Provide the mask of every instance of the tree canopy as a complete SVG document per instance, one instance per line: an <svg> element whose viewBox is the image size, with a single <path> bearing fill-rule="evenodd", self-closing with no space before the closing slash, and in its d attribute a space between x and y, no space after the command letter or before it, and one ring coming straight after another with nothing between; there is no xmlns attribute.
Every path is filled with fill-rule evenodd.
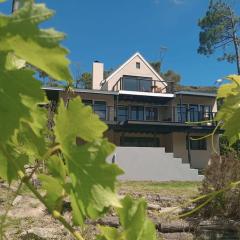
<svg viewBox="0 0 240 240"><path fill-rule="evenodd" d="M225 60L231 63L236 62L237 70L238 74L240 74L240 65L239 48L240 40L238 36L239 30L240 19L234 11L233 7L229 3L228 1L218 0L211 0L205 16L199 20L198 25L201 29L199 36L199 44L198 53L208 56L216 52L221 50L222 54L218 58L218 60Z"/></svg>

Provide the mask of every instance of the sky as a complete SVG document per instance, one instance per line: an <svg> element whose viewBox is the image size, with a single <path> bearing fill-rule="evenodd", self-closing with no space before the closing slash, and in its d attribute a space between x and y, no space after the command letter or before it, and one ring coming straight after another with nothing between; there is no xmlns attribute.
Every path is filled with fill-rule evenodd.
<svg viewBox="0 0 240 240"><path fill-rule="evenodd" d="M198 38L200 29L197 25L198 19L204 16L208 5L209 0L96 0L40 0L36 1L46 3L48 7L56 11L56 15L41 26L46 27L53 27L58 30L66 33L67 37L63 42L63 45L70 50L69 57L72 63L72 71L74 76L79 71L83 72L88 71L92 71L92 62L96 60L103 62L106 70L113 68L114 70L136 52L140 52L148 61L158 61L161 57L161 49L165 48L162 66L162 71L173 70L181 75L181 84L186 85L213 85L216 80L236 72L235 65L224 62L220 62L216 60L217 55L208 57L198 54L197 50L199 43ZM11 10L10 4L12 0L8 0L7 2L0 5L0 11L8 15Z"/></svg>

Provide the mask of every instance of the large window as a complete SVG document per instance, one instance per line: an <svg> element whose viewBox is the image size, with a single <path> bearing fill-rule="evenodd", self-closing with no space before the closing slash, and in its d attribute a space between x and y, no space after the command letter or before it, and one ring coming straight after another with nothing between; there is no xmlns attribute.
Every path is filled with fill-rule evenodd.
<svg viewBox="0 0 240 240"><path fill-rule="evenodd" d="M177 107L177 118L178 122L184 123L188 121L187 111L188 105L186 104L179 104Z"/></svg>
<svg viewBox="0 0 240 240"><path fill-rule="evenodd" d="M152 92L152 80L147 78L130 77L130 76L128 77L123 77L122 82L122 90L135 91L148 92Z"/></svg>
<svg viewBox="0 0 240 240"><path fill-rule="evenodd" d="M189 106L189 110L190 122L195 122L199 121L199 116L198 105L194 104L190 104Z"/></svg>
<svg viewBox="0 0 240 240"><path fill-rule="evenodd" d="M157 121L158 119L158 109L154 107L146 107L145 110L145 120L153 121Z"/></svg>
<svg viewBox="0 0 240 240"><path fill-rule="evenodd" d="M118 106L117 115L117 120L120 121L124 121L128 120L128 107L126 106Z"/></svg>
<svg viewBox="0 0 240 240"><path fill-rule="evenodd" d="M207 105L201 105L199 106L199 110L200 120L202 121L207 120L211 120L213 116L212 115L211 110L211 106Z"/></svg>
<svg viewBox="0 0 240 240"><path fill-rule="evenodd" d="M94 101L94 103L93 108L95 113L99 115L100 119L105 120L106 120L106 102L102 101Z"/></svg>
<svg viewBox="0 0 240 240"><path fill-rule="evenodd" d="M120 146L137 147L158 147L160 146L159 142L159 138L147 137L121 137L120 140Z"/></svg>
<svg viewBox="0 0 240 240"><path fill-rule="evenodd" d="M131 120L144 120L144 107L142 106L131 106L130 119Z"/></svg>
<svg viewBox="0 0 240 240"><path fill-rule="evenodd" d="M177 118L178 122L185 122L189 121L192 122L197 122L205 120L209 120L213 119L211 106L207 105L189 104L178 104L177 109Z"/></svg>
<svg viewBox="0 0 240 240"><path fill-rule="evenodd" d="M192 139L196 139L200 137L198 136L194 136L190 137L189 142L187 137L186 139L186 147L188 150L188 144L190 144L190 150L207 150L207 144L206 139L194 140Z"/></svg>

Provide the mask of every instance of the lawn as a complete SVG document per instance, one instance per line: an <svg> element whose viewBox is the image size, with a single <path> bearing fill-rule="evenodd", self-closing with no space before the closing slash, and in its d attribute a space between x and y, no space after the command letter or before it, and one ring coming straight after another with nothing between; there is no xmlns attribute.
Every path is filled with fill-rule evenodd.
<svg viewBox="0 0 240 240"><path fill-rule="evenodd" d="M128 193L136 192L146 194L150 193L151 194L158 194L162 196L176 197L187 198L185 199L191 198L197 195L198 193L198 187L199 189L201 183L197 182L176 181L162 182L140 181L142 182L132 181L120 181L118 185L119 190Z"/></svg>

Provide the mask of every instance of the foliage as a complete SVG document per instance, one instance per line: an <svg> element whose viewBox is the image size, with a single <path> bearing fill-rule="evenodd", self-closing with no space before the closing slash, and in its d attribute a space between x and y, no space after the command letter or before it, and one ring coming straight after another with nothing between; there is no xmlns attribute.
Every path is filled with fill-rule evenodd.
<svg viewBox="0 0 240 240"><path fill-rule="evenodd" d="M0 166L0 177L10 184L14 180L21 180L16 196L20 190L23 182L33 194L44 204L53 217L59 220L72 234L75 238L83 240L82 236L74 229L72 225L83 225L86 218L94 219L100 217L110 208L115 208L119 214L123 229L123 233L119 233L125 239L147 239L156 239L154 226L145 215L146 203L142 200L135 202L129 198L120 201L115 190L117 176L123 173L116 164L108 164L105 159L114 149L113 145L102 137L108 127L93 113L91 108L84 105L79 97L71 100L72 92L72 79L68 66L69 62L66 57L68 52L58 44L64 35L52 29L39 29L38 25L52 16L54 12L46 8L44 4L35 4L33 0L25 0L21 8L9 16L0 14L0 116ZM40 103L47 103L45 94L41 89L41 83L34 78L37 69L58 81L65 81L67 98L59 102L54 119L54 126L52 130L54 134L54 141L49 142L46 137L47 113L44 109L39 107ZM70 198L73 214L72 223L66 221L61 214L64 197ZM31 183L31 178L34 173L41 181L45 194L41 195ZM47 171L37 174L41 161L45 161ZM25 170L25 164L34 165L33 171L28 176ZM0 239L4 238L3 229L5 225L2 221L0 227ZM85 143L79 146L76 142L77 137ZM103 240L105 236L105 230L102 235Z"/></svg>
<svg viewBox="0 0 240 240"><path fill-rule="evenodd" d="M92 87L92 74L89 72L84 72L79 79L76 80L76 87L79 87L79 84L83 84L84 88L89 89L93 88Z"/></svg>
<svg viewBox="0 0 240 240"><path fill-rule="evenodd" d="M240 69L239 46L239 39L238 34L240 19L234 12L228 1L216 0L211 0L207 11L205 16L201 19L200 19L198 24L201 29L199 36L200 45L198 49L198 53L203 54L208 56L214 53L219 49L222 49L223 55L217 59L219 60L225 60L231 63L236 62L237 66L238 74L240 74Z"/></svg>
<svg viewBox="0 0 240 240"><path fill-rule="evenodd" d="M160 74L161 72L161 62L159 61L155 61L157 62L150 62L150 64L157 73Z"/></svg>
<svg viewBox="0 0 240 240"><path fill-rule="evenodd" d="M222 122L222 127L225 131L225 133L224 133L228 140L230 144L231 145L238 141L240 137L240 127L239 123L240 115L240 107L239 109L240 101L240 76L234 75L230 75L232 76L227 77L231 82L220 87L219 91L218 92L218 99L219 99L223 98L224 100L220 110L216 116L216 120Z"/></svg>
<svg viewBox="0 0 240 240"><path fill-rule="evenodd" d="M207 194L218 191L227 187L233 182L239 181L240 177L240 160L236 153L233 151L219 158L219 156L212 156L211 160L209 165L205 171L205 175L200 192L202 195ZM236 186L225 191L215 197L208 205L201 209L199 213L201 216L209 218L210 217L216 216L234 219L239 219L240 215L240 208L239 201L240 191L240 187Z"/></svg>
<svg viewBox="0 0 240 240"><path fill-rule="evenodd" d="M228 155L230 153L234 152L239 156L240 145L240 141L236 141L234 144L230 145L228 140L226 136L224 135L220 135L219 138L219 145L220 153L221 157L223 155Z"/></svg>
<svg viewBox="0 0 240 240"><path fill-rule="evenodd" d="M118 208L118 213L120 217L120 222L122 227L121 232L115 228L109 227L101 227L101 232L102 236L99 236L98 240L121 240L136 239L143 240L151 238L152 239L156 239L155 227L153 223L149 221L149 219L145 217L146 213L146 202L142 200L136 201L134 202L131 198L127 196L122 200L122 204L123 208Z"/></svg>

